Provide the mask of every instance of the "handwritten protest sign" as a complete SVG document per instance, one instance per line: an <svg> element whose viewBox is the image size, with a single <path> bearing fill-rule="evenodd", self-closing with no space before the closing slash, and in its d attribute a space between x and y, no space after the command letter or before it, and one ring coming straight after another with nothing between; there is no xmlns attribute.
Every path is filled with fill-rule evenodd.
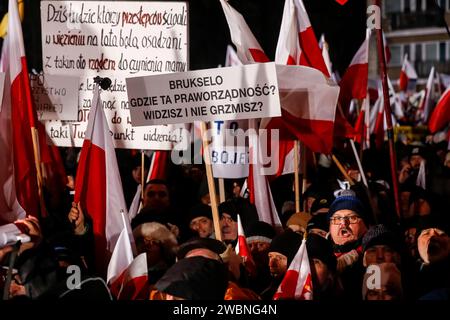
<svg viewBox="0 0 450 320"><path fill-rule="evenodd" d="M171 143L156 142L151 139L157 136L176 136L179 131L171 126L134 128L131 123L127 98L125 78L132 76L174 72L182 72L188 70L187 59L188 46L187 41L187 27L188 11L186 2L153 2L61 1L41 1L42 42L43 46L43 68L45 74L78 76L80 80L79 89L79 103L77 121L71 124L58 121L45 121L47 132L55 144L61 146L81 146L93 95L94 77L109 77L112 81L110 88L101 93L104 108L116 147L121 148L152 149L170 149Z"/></svg>
<svg viewBox="0 0 450 320"><path fill-rule="evenodd" d="M130 108L131 120L134 126L141 126L159 124L185 123L194 121L227 120L273 117L280 116L280 108L275 63L266 63L232 67L211 69L153 76L126 78Z"/></svg>
<svg viewBox="0 0 450 320"><path fill-rule="evenodd" d="M78 112L78 99L79 77L64 76L37 74L39 75L31 74L30 77L31 89L36 108L37 115L39 120L76 120Z"/></svg>

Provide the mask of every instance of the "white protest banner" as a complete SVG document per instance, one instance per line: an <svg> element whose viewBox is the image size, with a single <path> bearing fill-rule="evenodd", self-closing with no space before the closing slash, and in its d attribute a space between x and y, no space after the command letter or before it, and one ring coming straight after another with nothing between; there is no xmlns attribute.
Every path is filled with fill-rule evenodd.
<svg viewBox="0 0 450 320"><path fill-rule="evenodd" d="M31 91L34 99L37 115L39 120L76 120L78 113L78 97L79 79L78 77L58 75L40 74L30 74Z"/></svg>
<svg viewBox="0 0 450 320"><path fill-rule="evenodd" d="M5 73L1 72L0 73L0 112L2 108L2 106L4 85L5 79Z"/></svg>
<svg viewBox="0 0 450 320"><path fill-rule="evenodd" d="M46 131L57 146L81 146L93 95L94 77L110 77L112 83L110 88L101 93L104 108L116 147L121 148L168 150L173 145L166 140L178 134L178 129L174 130L172 126L135 128L131 125L125 79L131 76L140 76L163 73L188 71L187 57L188 51L188 7L186 2L158 1L143 2L121 1L41 1L41 14L44 74L76 76L80 78L78 114L77 121L69 124L61 121L45 121ZM159 136L164 142L157 141Z"/></svg>
<svg viewBox="0 0 450 320"><path fill-rule="evenodd" d="M142 77L126 78L130 108L131 120L134 126L141 126L159 124L183 123L196 121L229 120L271 117L281 116L276 71L274 62L248 65L210 69L170 74Z"/></svg>
<svg viewBox="0 0 450 320"><path fill-rule="evenodd" d="M211 122L211 127L212 142L210 146L211 159L213 175L216 178L224 178L233 179L247 177L248 175L249 161L248 148L246 145L246 131L248 128L248 120L231 120L229 121L217 121Z"/></svg>

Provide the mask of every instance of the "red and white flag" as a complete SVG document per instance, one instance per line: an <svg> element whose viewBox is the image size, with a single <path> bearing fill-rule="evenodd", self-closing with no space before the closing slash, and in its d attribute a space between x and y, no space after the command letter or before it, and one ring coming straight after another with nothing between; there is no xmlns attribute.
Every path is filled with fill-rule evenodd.
<svg viewBox="0 0 450 320"><path fill-rule="evenodd" d="M434 87L435 69L433 65L430 71L430 72L425 90L425 97L418 111L419 113L419 119L425 123L429 120L428 119L430 113L432 97L434 90L433 91Z"/></svg>
<svg viewBox="0 0 450 320"><path fill-rule="evenodd" d="M3 147L1 152L5 158L1 163L0 185L1 189L0 201L4 207L0 220L10 221L15 218L23 217L24 212L28 215L39 216L39 201L36 168L33 147L33 139L30 128L36 128L37 117L33 106L21 25L16 1L9 1L8 22L8 34L3 44L1 70L6 73L2 106L2 131L6 140L2 141Z"/></svg>
<svg viewBox="0 0 450 320"><path fill-rule="evenodd" d="M240 61L244 64L250 64L256 62L269 62L269 60L258 42L251 31L242 15L238 12L225 0L220 0L230 31L231 39L237 50L237 54Z"/></svg>
<svg viewBox="0 0 450 320"><path fill-rule="evenodd" d="M368 149L370 146L370 110L369 94L367 94L366 99L364 99L362 107L355 124L355 136L354 140L359 143L363 143L363 149Z"/></svg>
<svg viewBox="0 0 450 320"><path fill-rule="evenodd" d="M136 254L136 250L135 246L134 239L129 221L130 221L126 214L122 210L121 215L123 226L124 226L118 238L109 262L107 272L107 283L111 283L113 281L130 265L134 258Z"/></svg>
<svg viewBox="0 0 450 320"><path fill-rule="evenodd" d="M148 281L147 253L142 253L136 257L124 271L114 280L110 283L110 290L113 296L115 296L117 300L148 300L150 292L150 285Z"/></svg>
<svg viewBox="0 0 450 320"><path fill-rule="evenodd" d="M450 121L450 86L442 95L437 104L429 119L428 127L431 133L435 133L439 131L445 127Z"/></svg>
<svg viewBox="0 0 450 320"><path fill-rule="evenodd" d="M285 138L283 135L287 130L291 135L291 139L300 139L312 152L330 153L333 146L333 138L334 122L336 114L336 107L340 87L330 84L320 71L312 68L301 66L287 66L277 65L277 75L280 94L282 117L268 118L262 119L261 124L261 129L270 129L281 128L280 137Z"/></svg>
<svg viewBox="0 0 450 320"><path fill-rule="evenodd" d="M414 68L408 59L408 55L406 54L405 54L402 67L401 69L399 81L399 90L404 92L409 91L415 91L415 87L417 80L418 77L416 72Z"/></svg>
<svg viewBox="0 0 450 320"><path fill-rule="evenodd" d="M239 213L237 216L238 222L237 220L238 226L238 242L235 249L237 255L238 255L243 258L243 261L246 268L248 270L250 274L254 274L256 271L256 266L249 249L244 231Z"/></svg>
<svg viewBox="0 0 450 320"><path fill-rule="evenodd" d="M0 171L0 225L11 223L18 219L22 219L26 216L25 211L20 205L17 200L15 186L13 166L13 137L11 115L11 102L9 72L8 74L9 62L7 58L9 55L9 51L8 38L3 42L2 57L0 64L0 70L5 73L5 83L2 103L0 106L0 148L0 164L1 162Z"/></svg>
<svg viewBox="0 0 450 320"><path fill-rule="evenodd" d="M349 107L351 99L358 99L362 100L366 97L368 88L368 59L369 53L370 29L366 29L366 37L362 44L354 56L350 64L342 78L339 84L341 89L339 99L345 115L348 114Z"/></svg>
<svg viewBox="0 0 450 320"><path fill-rule="evenodd" d="M249 200L256 207L259 218L259 220L270 224L275 227L282 225L278 215L276 207L274 203L269 184L267 178L264 174L264 169L261 163L262 156L260 156L261 148L257 128L256 119L249 119L249 157L250 161L249 168L249 175L247 181L247 187L249 191Z"/></svg>
<svg viewBox="0 0 450 320"><path fill-rule="evenodd" d="M313 300L313 287L310 266L306 246L306 241L304 238L300 247L289 267L278 289L273 298L273 300L291 299L300 300Z"/></svg>
<svg viewBox="0 0 450 320"><path fill-rule="evenodd" d="M93 99L84 140L81 152L76 176L74 201L80 203L85 212L92 218L95 241L96 266L99 273L106 273L106 268L117 241L121 233L126 227L122 218L121 212L127 213L117 161L112 139L100 97L99 86L95 84ZM124 220L129 224L128 219Z"/></svg>
<svg viewBox="0 0 450 320"><path fill-rule="evenodd" d="M147 182L154 179L158 179L165 180L167 177L168 162L170 153L170 151L165 151L161 150L163 151L154 151L147 179Z"/></svg>
<svg viewBox="0 0 450 320"><path fill-rule="evenodd" d="M276 51L276 56L275 61L280 64L309 66L322 72L326 77L330 77L327 67L325 63L307 13L302 0L286 0L285 2L281 26Z"/></svg>
<svg viewBox="0 0 450 320"><path fill-rule="evenodd" d="M374 104L374 108L378 106L377 114L374 127L373 130L373 134L375 134L375 143L377 148L379 149L382 147L384 140L385 135L384 124L385 118L383 97L384 96L380 95L379 102Z"/></svg>

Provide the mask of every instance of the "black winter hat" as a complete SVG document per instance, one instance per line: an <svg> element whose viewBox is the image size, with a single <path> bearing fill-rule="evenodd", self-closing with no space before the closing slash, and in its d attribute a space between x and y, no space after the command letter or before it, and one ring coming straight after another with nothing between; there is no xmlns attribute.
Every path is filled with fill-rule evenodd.
<svg viewBox="0 0 450 320"><path fill-rule="evenodd" d="M155 285L158 291L189 300L223 300L228 284L228 277L227 270L223 263L216 260L207 258L200 256L197 256L183 259L174 264L162 277Z"/></svg>
<svg viewBox="0 0 450 320"><path fill-rule="evenodd" d="M218 207L219 214L221 217L223 213L225 213L231 216L232 219L237 222L237 216L239 212L235 204L231 201L227 201L220 203L220 205Z"/></svg>
<svg viewBox="0 0 450 320"><path fill-rule="evenodd" d="M312 216L312 217L308 222L306 229L308 231L311 229L319 229L328 232L329 230L329 223L326 215L324 214L320 214L318 215Z"/></svg>
<svg viewBox="0 0 450 320"><path fill-rule="evenodd" d="M315 234L309 234L306 240L306 244L308 256L311 259L315 258L318 259L328 266L332 271L336 271L337 262L336 257L334 254L333 247L330 241L319 235Z"/></svg>
<svg viewBox="0 0 450 320"><path fill-rule="evenodd" d="M194 219L200 217L206 217L212 220L213 219L212 215L212 211L211 207L205 204L201 203L196 205L190 209L188 217L188 221L189 223Z"/></svg>
<svg viewBox="0 0 450 320"><path fill-rule="evenodd" d="M262 221L260 221L253 223L248 229L248 233L247 231L246 236L247 242L256 241L271 242L275 235L276 234L274 229L271 225L267 223Z"/></svg>
<svg viewBox="0 0 450 320"><path fill-rule="evenodd" d="M401 241L395 234L395 233L390 230L383 224L381 224L370 227L363 237L362 240L362 247L364 252L371 247L377 245L385 245L398 252Z"/></svg>
<svg viewBox="0 0 450 320"><path fill-rule="evenodd" d="M202 248L211 250L219 255L223 253L227 249L224 243L218 240L210 238L204 238L196 237L182 244L179 248L177 252L177 259L183 259L189 251Z"/></svg>
<svg viewBox="0 0 450 320"><path fill-rule="evenodd" d="M287 263L289 267L289 265L295 256L298 251L302 241L302 236L298 233L295 232L288 228L287 230L273 238L268 252L277 252L282 254L287 257Z"/></svg>
<svg viewBox="0 0 450 320"><path fill-rule="evenodd" d="M331 202L328 198L320 197L322 198L317 198L312 204L310 212L313 214L317 212L319 210L325 208L329 209L331 205L332 201Z"/></svg>

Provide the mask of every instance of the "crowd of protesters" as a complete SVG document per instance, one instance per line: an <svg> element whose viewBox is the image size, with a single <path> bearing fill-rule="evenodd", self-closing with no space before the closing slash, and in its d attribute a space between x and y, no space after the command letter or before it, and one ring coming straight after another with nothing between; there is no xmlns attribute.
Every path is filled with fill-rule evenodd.
<svg viewBox="0 0 450 320"><path fill-rule="evenodd" d="M355 182L350 185L342 183L346 180L327 155L312 155L317 161L308 162L306 174L307 187L302 194L302 211L295 212L292 174L279 177L270 181L282 226L275 227L259 220L255 206L241 195L242 180L226 180L227 200L218 206L222 241L216 240L204 165L169 165L166 180L151 180L144 186L142 210L130 221L138 253L146 252L149 286L143 297L152 300L193 299L258 300L272 300L306 233L306 245L311 268L314 300L397 300L448 299L450 290L450 241L449 237L450 177L450 153L447 149L447 141L435 143L428 138L421 143L405 143L400 138L396 144L398 164L400 212L396 212L387 150L366 149L362 154L363 166L369 187L365 187L350 148L345 144L335 153ZM3 265L0 286L9 285L9 299L42 299L80 297L87 299L114 299L102 274L95 269L94 236L91 217L80 204L72 201L73 179L62 193L45 193L48 216L39 220L31 216L15 222L30 235L31 241L20 246L13 267L12 279L8 282L7 275L14 246L0 248L0 261ZM132 155L130 151L116 149L125 197L130 205L140 179L141 166L140 155ZM238 237L237 214L241 217L243 228L255 267L251 269L234 250ZM78 148L60 148L68 175L75 180ZM85 284L81 290L70 290L67 285L71 273L66 270L73 265L79 266ZM378 267L379 285L375 287L369 284L374 266ZM427 184L417 183L421 167Z"/></svg>

